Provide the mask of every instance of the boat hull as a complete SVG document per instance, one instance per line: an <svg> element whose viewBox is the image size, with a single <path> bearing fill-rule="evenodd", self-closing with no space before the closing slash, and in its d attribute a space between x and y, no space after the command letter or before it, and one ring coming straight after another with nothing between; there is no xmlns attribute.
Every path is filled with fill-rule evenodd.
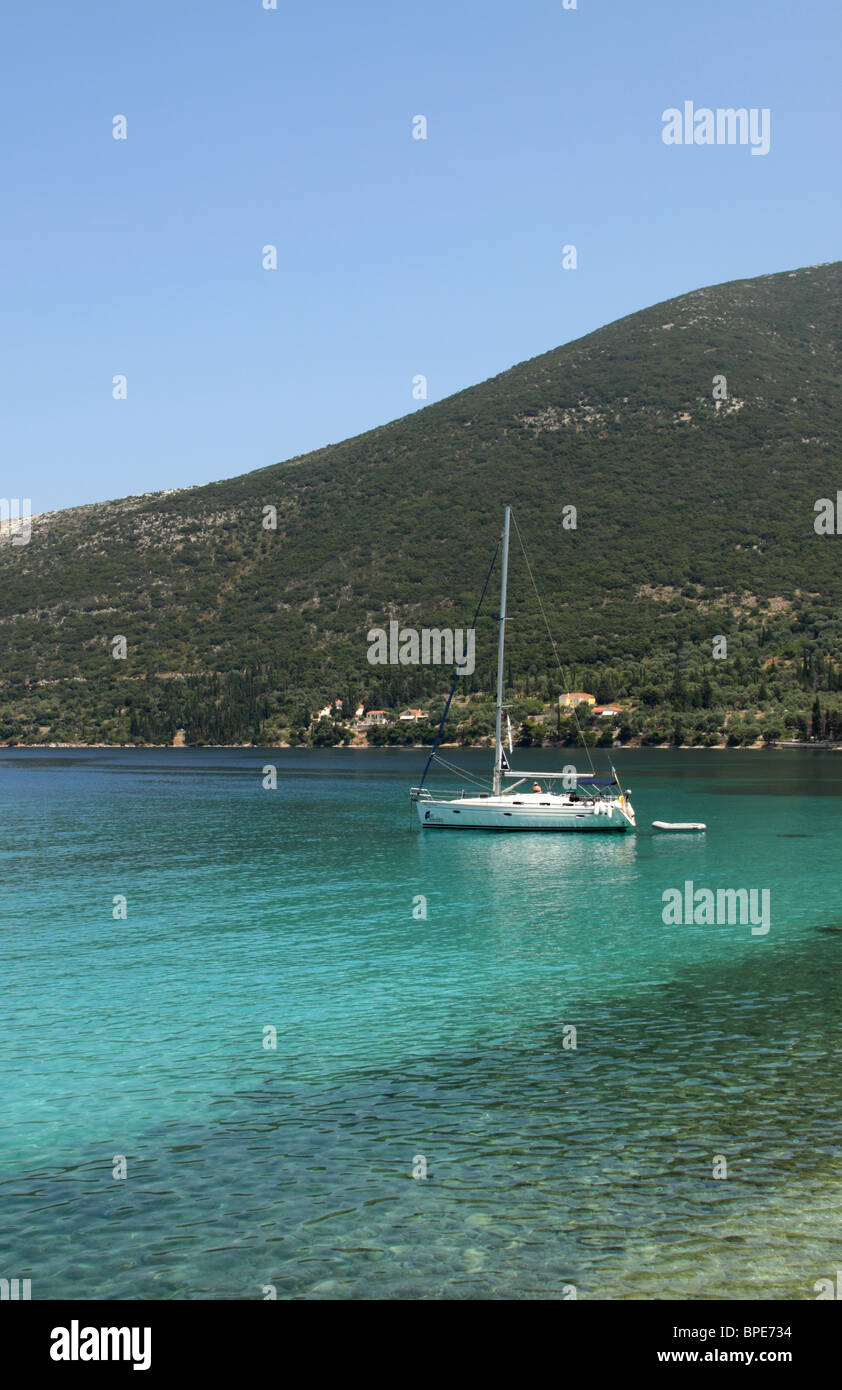
<svg viewBox="0 0 842 1390"><path fill-rule="evenodd" d="M549 805L514 804L508 799L466 799L439 801L432 799L418 799L416 807L420 824L423 829L457 829L499 831L536 831L608 833L622 833L635 827L616 802L599 809L588 803Z"/></svg>

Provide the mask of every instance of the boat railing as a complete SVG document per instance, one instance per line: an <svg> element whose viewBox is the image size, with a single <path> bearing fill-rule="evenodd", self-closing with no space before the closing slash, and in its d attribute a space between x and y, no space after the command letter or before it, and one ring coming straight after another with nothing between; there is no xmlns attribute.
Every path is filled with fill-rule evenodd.
<svg viewBox="0 0 842 1390"><path fill-rule="evenodd" d="M465 796L465 788L435 788L435 797L428 787L410 787L410 801L446 800L462 800Z"/></svg>
<svg viewBox="0 0 842 1390"><path fill-rule="evenodd" d="M572 796L582 804L591 805L616 803L618 799L616 791L610 788L596 787L585 784L575 788L571 788L558 792L550 790L544 791L543 795L562 802ZM434 792L427 787L410 787L410 801L442 801L461 800L465 798L466 792L464 788L435 788ZM491 793L469 789L469 795L483 799ZM516 793L516 787L509 787L501 794L506 797ZM623 802L631 809L628 797Z"/></svg>

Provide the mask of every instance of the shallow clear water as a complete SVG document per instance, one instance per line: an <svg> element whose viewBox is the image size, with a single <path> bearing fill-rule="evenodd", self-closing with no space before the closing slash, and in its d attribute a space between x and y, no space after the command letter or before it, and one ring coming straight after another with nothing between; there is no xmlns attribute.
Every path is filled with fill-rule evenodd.
<svg viewBox="0 0 842 1390"><path fill-rule="evenodd" d="M183 750L0 751L3 1002L0 1275L32 1278L32 1298L262 1298L267 1284L281 1297L561 1297L574 1284L580 1298L814 1298L813 1283L842 1267L839 1113L842 756L811 752L647 751L618 753L622 777L633 786L638 836L421 834L410 819L406 794L424 761L416 751ZM770 889L772 930L756 937L746 924L664 926L661 894L690 880L698 887ZM705 836L657 835L652 819L707 821ZM278 766L278 790L262 788L263 764ZM529 751L529 766L559 766L550 753ZM127 921L111 916L117 894L127 897ZM126 1155L128 1178L114 1180L115 1155ZM469 753L459 760L484 770L488 753ZM728 1178L713 1179L716 1154L726 1158ZM428 1178L412 1178L415 1156L426 1159ZM412 916L418 894L427 898L427 919ZM277 1028L277 1048L263 1047L267 1026Z"/></svg>

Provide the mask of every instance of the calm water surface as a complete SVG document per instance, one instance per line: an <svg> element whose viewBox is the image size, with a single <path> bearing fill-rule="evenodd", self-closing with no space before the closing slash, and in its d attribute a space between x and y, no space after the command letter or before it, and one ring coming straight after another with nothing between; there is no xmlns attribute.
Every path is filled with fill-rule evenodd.
<svg viewBox="0 0 842 1390"><path fill-rule="evenodd" d="M580 1298L814 1298L813 1283L842 1267L842 1146L839 1135L842 939L842 755L802 752L623 752L617 756L643 828L637 836L421 834L410 820L406 793L424 762L417 751L0 750L3 1123L0 1140L0 1275L32 1278L32 1298L261 1299L268 1284L283 1298L559 1298L574 1284ZM772 928L756 937L747 926L664 926L661 894L691 879L696 887L770 889ZM652 819L707 821L705 836L673 837L649 830ZM277 791L262 788L262 767L278 765ZM559 766L551 754L528 752L529 766ZM463 753L463 764L485 770L488 753ZM128 919L114 920L115 894L126 896ZM717 1154L726 1159L728 1179L712 1178ZM122 1154L128 1177L112 1176ZM427 919L412 915L420 894Z"/></svg>

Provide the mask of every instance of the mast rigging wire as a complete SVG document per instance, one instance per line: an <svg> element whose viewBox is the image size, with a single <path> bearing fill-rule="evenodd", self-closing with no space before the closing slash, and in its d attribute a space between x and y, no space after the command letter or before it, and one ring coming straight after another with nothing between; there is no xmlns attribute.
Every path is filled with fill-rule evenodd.
<svg viewBox="0 0 842 1390"><path fill-rule="evenodd" d="M526 550L517 522L513 509L511 515L532 585L538 604L551 644L563 685L567 685L568 679L562 667L558 653L556 642L551 631L534 577ZM587 755L591 771L595 775L595 770L589 747L585 740L579 723L575 704L571 708L578 733Z"/></svg>
<svg viewBox="0 0 842 1390"><path fill-rule="evenodd" d="M443 729L456 688L459 677L458 667L454 674L453 680L444 711L435 738L433 746L424 769L419 785L419 790L423 787L431 764L436 756ZM497 544L474 615L471 628L475 628L499 552L502 538L498 538Z"/></svg>
<svg viewBox="0 0 842 1390"><path fill-rule="evenodd" d="M455 675L438 730L418 787L423 788L431 764L435 761L450 771L457 773L479 786L485 785L468 772L445 760L437 752L445 722L454 696L459 675L458 670ZM560 659L556 641L551 630L513 509L511 516L535 596L551 645L562 683L566 686L569 682ZM475 628L499 552L501 541L499 538L483 587L471 626ZM586 753L591 773L597 775L589 747L586 741L576 711L576 706L572 705L571 711L580 741Z"/></svg>

